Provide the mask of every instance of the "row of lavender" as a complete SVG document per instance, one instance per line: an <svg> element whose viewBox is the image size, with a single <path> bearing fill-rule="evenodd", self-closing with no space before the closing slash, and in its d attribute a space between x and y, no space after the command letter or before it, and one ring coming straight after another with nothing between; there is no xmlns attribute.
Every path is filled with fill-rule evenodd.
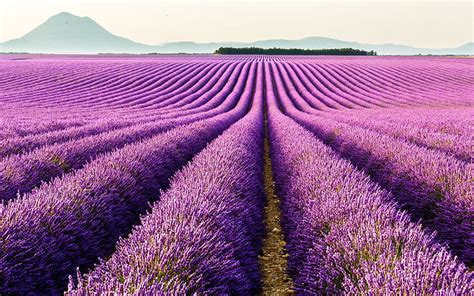
<svg viewBox="0 0 474 296"><path fill-rule="evenodd" d="M82 100L88 107L84 110L71 106L66 106L65 102L57 99L51 98L54 95L48 93L46 97L55 105L59 105L60 109L53 108L53 110L40 108L40 104L33 102L39 98L26 96L27 101L32 104L35 109L33 112L36 117L47 117L48 121L59 116L58 121L71 121L71 118L81 118L88 121L103 117L120 117L120 119L135 118L138 116L149 117L166 115L177 111L184 112L202 104L202 101L211 96L212 91L218 91L227 81L232 73L236 77L240 76L234 71L240 71L243 65L240 63L239 67L225 65L221 67L215 66L213 68L220 68L218 73L213 72L207 73L204 68L199 72L194 71L184 76L177 73L169 73L154 83L150 85L156 93L159 100L152 101L148 98L143 96L143 91L135 93L143 101L153 105L153 109L149 111L146 110L139 105L135 105L113 112L112 114L97 110L91 101L97 96L101 100L105 100L102 96L96 92L91 93L82 91L76 84L77 91L68 90L64 96L61 92L59 98L67 97L71 95L76 99L79 95L75 92L79 92ZM11 133L16 133L24 135L28 125L36 125L37 122L29 120L18 121L11 124L8 118L8 114L3 114L7 119L6 125L2 123L3 130L8 130L23 124L26 127L18 131L14 129ZM10 91L3 91L2 94L7 99L2 103L7 104L9 100L13 100ZM39 130L33 128L29 134L35 134L43 132L44 128ZM126 97L130 97L130 93L122 89L121 94ZM63 126L51 125L51 130L56 130ZM155 73L148 80L155 81L156 76L161 76ZM63 83L57 83L59 87L64 88ZM22 106L21 111L29 110ZM67 108L68 112L63 113L62 110ZM122 73L117 73L118 77L121 77ZM18 116L15 108L14 115ZM106 108L111 109L110 104ZM138 75L136 72L132 77ZM111 88L109 84L105 86ZM22 99L25 94L21 94ZM176 117L178 114L172 114ZM142 84L141 87L146 88Z"/></svg>
<svg viewBox="0 0 474 296"><path fill-rule="evenodd" d="M195 59L172 59L158 65L153 59L134 59L125 63L117 59L106 59L97 61L93 59L77 60L72 61L57 59L46 62L43 60L31 62L21 67L14 64L15 70L5 71L12 76L5 80L0 96L6 110L13 110L11 115L2 111L2 115L8 123L12 117L18 117L17 106L21 100L22 111L28 116L42 117L46 115L37 110L41 107L55 108L64 120L65 113L71 118L106 116L128 116L130 112L142 114L153 114L165 112L162 108L175 110L197 104L190 94L214 87L210 80L220 78L225 81L223 68L231 67L226 60L211 64L206 58L199 62ZM369 60L327 59L314 62L303 59L281 64L288 69L294 72L295 83L302 82L297 85L297 90L308 97L309 105L320 110L374 108L402 106L423 106L443 103L442 99L452 104L462 96L472 100L469 96L472 92L472 77L465 73L467 67L454 67L441 60L431 61L430 69L435 68L437 74L427 73L425 64L419 61L407 65L405 61L385 59L375 61ZM466 127L468 134L472 134L472 124L466 123L454 124L459 128ZM40 67L42 76L37 73L27 76L26 74ZM26 127L18 132L22 135L31 131ZM23 80L13 73L24 71ZM9 129L1 121L2 133ZM13 125L25 125L29 123L16 121ZM24 90L26 85L32 88L29 92ZM19 85L12 86L12 81ZM38 122L31 122L35 127ZM115 75L109 75L111 70ZM93 106L95 112L90 112ZM46 75L52 73L57 75Z"/></svg>
<svg viewBox="0 0 474 296"><path fill-rule="evenodd" d="M379 189L363 175L346 162L339 160L337 156L321 143L317 142L307 131L301 131L304 136L295 141L295 134L303 129L280 115L273 105L270 112L270 126L276 135L272 140L277 170L281 180L282 197L290 199L284 203L290 254L290 272L294 278L297 291L303 293L339 292L360 293L432 293L438 292L460 294L469 292L474 280L463 264L458 261L441 245L436 242L432 236L424 234L419 225L410 223L408 217L393 206L393 196ZM136 277L137 269L128 270L129 266L120 266L118 259L101 265L88 277L86 282L81 281L79 289L70 291L73 295L101 291L125 291L130 288L141 287L137 291L167 291L169 281L174 283L170 287L180 290L183 283L193 282L199 274L187 274L184 280L173 281L183 276L181 268L166 270L164 274L173 277L155 281L156 286L148 285L151 274ZM127 262L136 255L130 242L126 240L118 258ZM211 292L215 290L206 290L205 280L201 285L202 289L194 290L185 285L185 291ZM312 203L308 199L316 193L323 201ZM289 163L279 164L279 157L291 159ZM311 166L307 166L316 155L319 159ZM272 98L272 88L267 89L268 98ZM335 182L340 182L339 190L334 190ZM130 265L135 268L140 265L136 260ZM232 286L226 286L225 292L232 292ZM301 150L297 149L303 143L309 143ZM326 180L327 184L322 184L314 180ZM353 201L353 196L361 196L360 200ZM279 141L283 141L283 147L279 147ZM267 80L267 87L273 82ZM221 285L211 286L222 289ZM298 161L305 165L299 167ZM341 221L348 221L341 226Z"/></svg>
<svg viewBox="0 0 474 296"><path fill-rule="evenodd" d="M171 118L153 117L141 120L135 119L132 123L122 120L117 125L126 127L111 130L110 125L100 125L104 130L108 128L109 131L94 135L88 125L85 130L80 128L81 132L93 134L82 138L68 130L35 136L31 139L27 137L21 138L17 141L9 140L3 142L3 151L8 152L9 143L14 142L15 145L11 145L13 151L18 152L22 146L17 142L26 143L25 147L30 149L43 143L55 142L55 144L36 149L28 153L15 155L9 157L0 162L0 179L2 183L0 187L0 200L5 201L11 200L16 196L17 192L24 193L28 192L43 182L80 168L90 160L105 152L122 147L127 144L142 140L174 127L214 116L230 110L239 103L248 79L251 84L254 78L255 65L245 65L243 73L238 72L223 86L215 88L208 96L207 102L187 113L173 113ZM64 138L75 138L59 144Z"/></svg>
<svg viewBox="0 0 474 296"><path fill-rule="evenodd" d="M111 254L119 237L127 234L149 207L149 203L159 199L160 189L166 188L173 173L183 165L209 142L247 112L253 97L256 63L241 64L236 66L243 71L232 72L232 76L218 79L227 79L223 85L211 89L202 104L186 116L175 115L168 119L157 121L156 117L135 122L131 126L59 144L45 146L25 154L14 155L4 160L2 190L2 197L13 199L14 190L24 190L26 194L0 207L0 240L2 247L0 258L0 290L4 293L58 293L66 288L68 274L74 273L76 268L88 269L100 258ZM30 193L26 193L42 182L63 174L65 175L39 187ZM103 156L99 153L116 150ZM87 163L92 156L97 158Z"/></svg>
<svg viewBox="0 0 474 296"><path fill-rule="evenodd" d="M437 149L457 157L462 160L471 161L474 154L474 145L472 135L472 128L474 121L471 119L473 111L472 107L459 110L459 108L451 108L451 114L447 115L440 112L435 113L431 111L436 116L442 116L444 120L438 120L438 128L436 133L414 123L419 118L423 117L420 113L430 111L425 109L418 109L416 115L411 115L407 121L407 118L398 125L397 118L400 122L400 116L396 116L395 122L387 122L387 117L391 114L398 114L405 111L398 109L391 108L390 111L378 111L379 117L382 112L385 116L378 120L366 120L369 115L371 119L378 114L373 111L368 114L366 110L359 112L317 112L319 111L328 111L321 107L321 100L325 97L325 93L316 88L313 80L307 79L312 77L311 74L305 75L299 75L297 71L283 63L278 63L275 70L276 74L286 81L288 94L299 99L294 105L300 110L334 119L342 120L348 123L389 134L393 136L401 138L429 148ZM449 129L449 123L453 124L453 120L456 127L457 125L459 135L443 132L439 127L444 126ZM365 96L362 92L353 91L351 94ZM378 98L384 95L381 93L377 93ZM411 108L407 110L415 110Z"/></svg>
<svg viewBox="0 0 474 296"><path fill-rule="evenodd" d="M156 110L152 112L145 112L141 109L135 110L126 109L126 114L104 114L96 112L86 112L86 114L95 114L95 117L106 118L103 120L92 118L82 118L79 122L75 120L61 118L55 122L40 123L39 127L37 122L9 122L2 125L4 133L11 129L11 137L6 135L2 138L14 141L23 141L28 140L33 143L42 142L55 142L62 141L65 136L74 137L79 132L89 133L90 126L84 126L86 122L92 122L96 124L100 124L104 121L108 122L112 118L116 118L128 124L131 122L141 123L137 119L142 118L149 121L159 118L175 118L205 108L216 106L220 101L215 99L211 102L208 101L221 91L224 85L234 83L239 76L247 76L246 70L242 74L229 71L225 73L222 77L212 79L206 82L205 88L203 85L198 86L199 91L174 91L161 96L164 104L159 106L155 105ZM71 126L78 126L84 129L72 130L64 130L58 135L48 135L47 133L62 129L66 129ZM22 144L6 142L12 149ZM83 117L84 113L70 115L69 117ZM172 108L172 103L177 101L181 104ZM40 139L45 132L47 139ZM20 136L30 136L30 138L24 139ZM242 65L237 69L232 70L242 70ZM186 104L186 102L192 102L192 104ZM51 111L52 115L57 114ZM35 114L41 117L42 114ZM33 138L36 134L37 138ZM2 143L2 147L6 145ZM68 123L67 126L64 122Z"/></svg>
<svg viewBox="0 0 474 296"><path fill-rule="evenodd" d="M276 179L283 202L283 221L288 242L289 260L289 271L295 282L296 291L303 294L340 293L370 294L409 293L431 294L440 293L467 294L472 287L474 279L468 269L431 235L425 233L419 224L412 223L407 215L395 208L393 196L371 181L362 173L289 118L280 113L275 92L268 67L263 75L267 77L265 91L268 102L269 125ZM142 294L171 293L238 293L243 294L254 293L259 287L258 271L256 267L261 225L256 217L261 217L261 189L256 189L261 181L261 157L255 156L255 151L261 151L261 118L256 122L254 109L248 117L236 124L193 160L191 164L174 178L171 187L129 238L122 240L111 259L104 261L86 276L70 277L69 295L103 294L112 292ZM241 165L251 157L253 151L254 157L245 170ZM248 244L252 237L249 233L253 230L254 244Z"/></svg>
<svg viewBox="0 0 474 296"><path fill-rule="evenodd" d="M269 124L276 181L283 207L283 225L285 229L289 255L289 271L294 280L295 289L302 294L337 294L342 292L352 294L431 294L442 293L458 295L470 293L474 282L474 275L441 244L432 235L424 232L420 224L412 223L408 214L397 209L396 200L390 192L384 190L346 160L341 159L336 152L315 138L322 135L313 127L316 121L313 117L304 122L293 107L288 105L287 94L280 78L272 75L271 67L267 67L267 97L269 101ZM280 106L315 133L313 134L281 113ZM323 119L321 126L329 126L328 119ZM358 143L364 145L366 139L360 137ZM346 127L348 131L354 128ZM350 146L344 146L352 151Z"/></svg>
<svg viewBox="0 0 474 296"><path fill-rule="evenodd" d="M401 206L411 214L414 220L421 219L424 226L432 230L436 230L441 241L449 243L451 250L469 264L474 264L474 243L472 239L474 215L474 193L472 183L474 172L472 164L464 162L436 150L427 149L388 135L369 129L360 128L340 121L340 116L320 116L320 112L304 105L305 100L295 92L291 92L292 87L290 79L285 75L278 75L278 65L270 65L268 70L275 80L281 105L288 114L298 122L313 132L342 155L367 173L382 186L392 192ZM472 155L472 146L467 145L463 151L467 155ZM364 125L370 125L370 120L357 119L357 121L368 122Z"/></svg>
<svg viewBox="0 0 474 296"><path fill-rule="evenodd" d="M149 203L158 199L160 189L167 187L169 177L181 166L210 141L245 113L252 98L252 86L244 89L237 108L223 114L185 126L176 128L136 144L129 145L122 149L93 161L82 169L42 186L37 190L11 202L5 207L0 208L3 223L0 230L3 252L0 258L1 273L4 280L0 289L6 293L26 293L31 290L46 293L53 291L58 292L65 287L67 275L73 273L76 267L85 268L90 267L98 258L109 255L113 250L117 239L130 231L131 226L137 223L139 216L147 211Z"/></svg>
<svg viewBox="0 0 474 296"><path fill-rule="evenodd" d="M24 106L51 106L60 103L64 107L94 107L97 111L126 108L136 106L146 110L155 108L154 103L159 102L163 89L183 87L193 85L198 86L192 79L198 80L205 72L207 78L220 75L217 71L232 64L244 61L259 60L271 62L284 62L285 66L294 69L301 78L310 81L312 86L310 93L318 95L315 102L322 109L337 109L392 106L417 106L469 103L473 89L468 65L461 63L447 63L441 59L430 60L429 67L424 60L382 58L375 60L367 58L284 59L271 57L239 58L182 58L160 59L160 65L156 64L156 59L145 58L113 59L104 57L84 59L33 59L18 69L17 62L0 61L10 75L0 85L7 101ZM13 70L8 71L9 67L17 67ZM34 70L34 75L28 75Z"/></svg>
<svg viewBox="0 0 474 296"><path fill-rule="evenodd" d="M139 294L164 294L168 293L185 294L249 294L258 292L260 287L260 275L258 257L260 251L263 231L263 208L264 204L263 187L263 144L262 81L261 74L257 81L257 90L251 111L243 119L236 123L214 141L187 166L173 177L170 189L163 194L160 201L153 206L151 213L144 218L140 226L134 229L129 238L120 241L116 251L109 261L104 261L84 278L79 274L76 288L75 279L71 278L68 294L73 295L104 294L112 292Z"/></svg>

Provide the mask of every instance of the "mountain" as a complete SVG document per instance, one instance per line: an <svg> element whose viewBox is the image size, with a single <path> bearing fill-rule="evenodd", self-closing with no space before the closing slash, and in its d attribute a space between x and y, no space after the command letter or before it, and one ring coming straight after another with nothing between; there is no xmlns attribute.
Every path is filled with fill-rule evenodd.
<svg viewBox="0 0 474 296"><path fill-rule="evenodd" d="M0 52L60 53L160 53L164 54L173 53L212 53L220 47L255 47L270 48L274 47L287 48L319 49L324 48L351 48L376 51L380 55L410 55L423 54L444 55L448 54L459 55L474 55L474 43L468 43L456 48L437 49L419 48L396 44L367 44L346 41L323 37L312 37L296 40L277 39L265 40L247 43L241 42L218 42L206 43L184 42L174 42L155 46L138 43L128 39L117 36L109 32L89 17L80 17L66 12L62 12L51 17L45 22L27 34L20 38L0 43Z"/></svg>
<svg viewBox="0 0 474 296"><path fill-rule="evenodd" d="M128 39L117 36L109 32L89 17L81 17L65 12L63 12L51 17L42 24L22 37L17 39L11 40L0 45L0 51L7 52L55 53L89 53L108 52L121 53L123 52L136 53L153 51L154 47L143 44L137 43Z"/></svg>

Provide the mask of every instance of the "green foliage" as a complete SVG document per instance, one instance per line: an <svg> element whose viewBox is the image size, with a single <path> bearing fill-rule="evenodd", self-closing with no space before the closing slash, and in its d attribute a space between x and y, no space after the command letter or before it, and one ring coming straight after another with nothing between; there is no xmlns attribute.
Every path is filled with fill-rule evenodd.
<svg viewBox="0 0 474 296"><path fill-rule="evenodd" d="M288 49L282 48L271 48L267 49L255 47L234 48L232 47L221 47L215 51L214 54L232 55L247 54L276 55L349 55L370 56L374 56L378 54L374 51L366 51L357 49L349 48L327 49L306 49L292 48Z"/></svg>

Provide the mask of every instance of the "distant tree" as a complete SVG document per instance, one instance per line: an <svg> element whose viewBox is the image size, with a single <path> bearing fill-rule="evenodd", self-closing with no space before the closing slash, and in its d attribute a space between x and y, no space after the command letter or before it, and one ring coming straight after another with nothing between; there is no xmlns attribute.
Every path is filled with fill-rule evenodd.
<svg viewBox="0 0 474 296"><path fill-rule="evenodd" d="M221 47L214 52L216 54L229 55L250 54L273 55L347 55L370 56L376 56L377 54L374 50L368 51L350 48L328 49L306 49L292 48L288 49L280 48L269 48L267 49L255 47L245 47L241 48L227 47Z"/></svg>

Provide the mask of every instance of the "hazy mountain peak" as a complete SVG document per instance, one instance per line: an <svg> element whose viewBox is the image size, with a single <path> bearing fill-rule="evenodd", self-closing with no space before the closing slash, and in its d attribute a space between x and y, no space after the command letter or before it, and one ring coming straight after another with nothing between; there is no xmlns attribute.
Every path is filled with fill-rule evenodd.
<svg viewBox="0 0 474 296"><path fill-rule="evenodd" d="M43 39L59 39L63 38L70 39L83 36L85 37L89 34L97 35L98 34L110 34L104 28L88 17L80 17L67 12L62 12L49 18L42 24L29 33L24 36L24 38Z"/></svg>
<svg viewBox="0 0 474 296"><path fill-rule="evenodd" d="M64 24L68 24L69 22L86 23L90 23L99 26L95 21L90 18L86 16L81 17L68 12L62 12L60 13L50 17L46 22L53 23Z"/></svg>
<svg viewBox="0 0 474 296"><path fill-rule="evenodd" d="M150 46L144 45L112 34L90 18L77 16L68 12L62 12L48 18L46 21L19 39L12 40L3 44L1 49L4 51L17 51L55 53L87 53L110 52L122 53L129 52L133 53L138 52L150 52Z"/></svg>
<svg viewBox="0 0 474 296"><path fill-rule="evenodd" d="M67 16L78 17L80 16L77 16L69 12L68 12L62 11L64 12L61 12L57 14L52 16L51 18L58 17Z"/></svg>
<svg viewBox="0 0 474 296"><path fill-rule="evenodd" d="M57 14L50 17L49 19L53 19L68 18L81 18L81 17L68 12L61 12Z"/></svg>
<svg viewBox="0 0 474 296"><path fill-rule="evenodd" d="M42 25L59 26L66 26L83 25L88 24L92 26L97 26L103 29L102 27L93 20L87 16L83 17L77 16L68 12L62 12L53 16L52 16L45 21Z"/></svg>

